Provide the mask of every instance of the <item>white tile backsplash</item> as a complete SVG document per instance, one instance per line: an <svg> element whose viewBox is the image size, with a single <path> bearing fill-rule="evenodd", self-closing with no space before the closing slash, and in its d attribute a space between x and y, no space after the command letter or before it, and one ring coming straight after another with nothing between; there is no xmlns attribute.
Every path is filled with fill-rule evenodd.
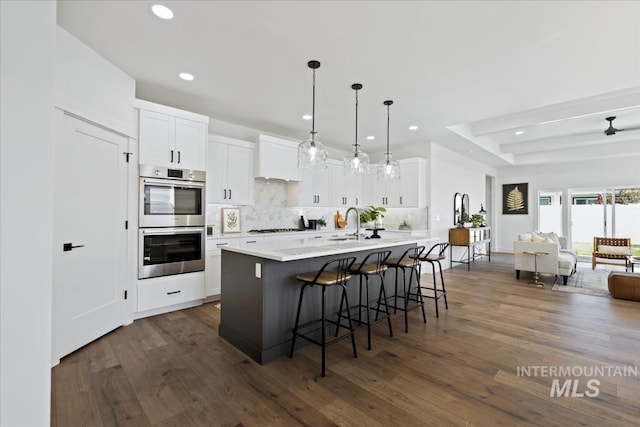
<svg viewBox="0 0 640 427"><path fill-rule="evenodd" d="M334 229L334 216L337 210L344 216L347 208L341 207L324 208L316 207L307 207L303 208L287 206L287 182L278 180L255 179L255 206L241 206L241 228L243 232L253 229L282 228L297 228L301 213L306 220L324 217L328 229ZM428 208L392 208L387 211L384 220L384 227L390 229L396 229L404 220L415 230L423 230L428 229ZM215 226L215 234L221 234L221 210L225 205L211 205L207 205L207 224ZM353 224L354 217L353 213L348 220Z"/></svg>

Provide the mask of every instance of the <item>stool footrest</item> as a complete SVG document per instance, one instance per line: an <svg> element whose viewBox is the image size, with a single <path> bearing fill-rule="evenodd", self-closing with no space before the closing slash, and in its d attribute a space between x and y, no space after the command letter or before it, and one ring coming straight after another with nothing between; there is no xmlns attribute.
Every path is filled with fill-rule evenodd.
<svg viewBox="0 0 640 427"><path fill-rule="evenodd" d="M326 340L324 345L327 346L335 343L341 340L354 334L354 331L350 330L349 326L342 323L331 320L325 319L325 323L327 323L347 329L347 332L337 337L332 337ZM322 342L308 336L313 333L322 329L322 327L318 327L316 328L302 333L298 331L292 331L293 335L306 339L306 340L316 344L322 346ZM302 325L298 325L298 330L322 322L322 319L317 319L308 322Z"/></svg>

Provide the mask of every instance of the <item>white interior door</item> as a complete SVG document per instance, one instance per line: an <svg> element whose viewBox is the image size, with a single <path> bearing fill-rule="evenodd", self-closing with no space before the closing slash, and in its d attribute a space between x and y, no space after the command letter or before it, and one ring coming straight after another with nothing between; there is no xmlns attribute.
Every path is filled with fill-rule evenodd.
<svg viewBox="0 0 640 427"><path fill-rule="evenodd" d="M123 324L125 311L124 291L126 287L126 238L125 221L127 217L127 164L123 153L127 151L128 142L127 138L62 113L58 110L55 131L54 184L53 342L53 359L55 363L64 356Z"/></svg>

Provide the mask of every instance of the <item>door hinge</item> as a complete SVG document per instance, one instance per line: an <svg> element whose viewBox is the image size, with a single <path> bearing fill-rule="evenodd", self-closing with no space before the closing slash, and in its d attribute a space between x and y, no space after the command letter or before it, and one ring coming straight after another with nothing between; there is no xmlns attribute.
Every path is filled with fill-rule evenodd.
<svg viewBox="0 0 640 427"><path fill-rule="evenodd" d="M129 163L129 160L130 156L134 153L130 152L123 152L124 156L125 154L126 162Z"/></svg>
<svg viewBox="0 0 640 427"><path fill-rule="evenodd" d="M126 220L125 223L125 229L128 230L128 220Z"/></svg>
<svg viewBox="0 0 640 427"><path fill-rule="evenodd" d="M124 292L124 299L127 300L128 298L128 292L126 289Z"/></svg>

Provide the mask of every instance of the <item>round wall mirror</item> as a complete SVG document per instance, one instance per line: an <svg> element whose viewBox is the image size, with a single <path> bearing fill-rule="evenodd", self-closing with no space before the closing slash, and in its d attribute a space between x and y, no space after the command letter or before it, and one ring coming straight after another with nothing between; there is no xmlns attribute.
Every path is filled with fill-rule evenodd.
<svg viewBox="0 0 640 427"><path fill-rule="evenodd" d="M454 225L457 226L460 224L462 216L462 195L459 193L455 193L454 198Z"/></svg>

